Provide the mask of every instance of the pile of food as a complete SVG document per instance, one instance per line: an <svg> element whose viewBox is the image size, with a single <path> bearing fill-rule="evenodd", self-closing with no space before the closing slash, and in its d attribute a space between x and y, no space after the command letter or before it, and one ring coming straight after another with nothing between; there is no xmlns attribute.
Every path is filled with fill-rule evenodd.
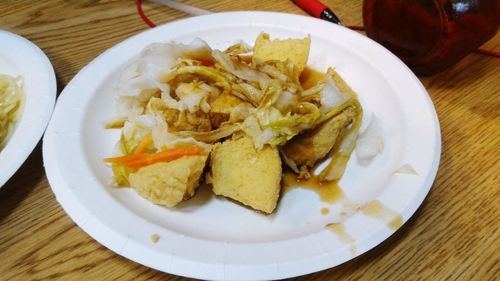
<svg viewBox="0 0 500 281"><path fill-rule="evenodd" d="M252 48L243 43L236 44L223 51L212 49L203 41L195 40L192 44L156 43L144 49L137 60L124 70L117 86L118 97L118 117L107 124L108 128L121 129L121 135L112 158L103 159L112 166L116 186L132 186L140 195L154 203L172 207L193 197L201 182L211 184L214 193L268 214L275 210L280 194L283 163L301 178L311 177L311 170L317 163L331 156L332 160L319 176L323 181L334 181L341 178L355 144L362 117L362 109L355 93L331 67L324 74L307 67L311 38L279 40L271 40L267 34L261 32Z"/></svg>
<svg viewBox="0 0 500 281"><path fill-rule="evenodd" d="M0 150L4 147L6 143L8 138L11 133L16 122L20 115L21 110L23 103L23 95L20 84L21 84L20 78L15 78L8 75L0 74Z"/></svg>

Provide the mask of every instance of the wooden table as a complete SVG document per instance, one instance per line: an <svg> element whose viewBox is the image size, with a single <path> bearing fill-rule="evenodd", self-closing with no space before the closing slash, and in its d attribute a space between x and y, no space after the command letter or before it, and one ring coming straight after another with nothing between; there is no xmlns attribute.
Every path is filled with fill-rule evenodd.
<svg viewBox="0 0 500 281"><path fill-rule="evenodd" d="M434 186L424 203L411 220L389 239L367 253L338 267L298 278L296 280L405 280L409 279L438 280L493 280L500 276L500 82L500 59L473 53L451 68L435 76L421 79L435 104L441 124L443 146L440 168ZM156 271L121 257L96 242L73 223L56 201L47 181L43 167L40 144L15 175L0 190L0 280L33 280L46 279L77 280L179 280L183 278ZM0 28L14 32L28 38L44 50L54 65L60 92L80 69L105 50L125 39L148 28L137 15L134 1L30 1L7 1L0 2ZM263 10L305 14L288 0L272 1L248 0L230 1L191 0L184 2L215 11ZM361 1L324 0L346 24L361 24ZM186 14L156 4L144 3L144 10L156 24L186 18ZM500 50L500 35L483 46L488 49Z"/></svg>

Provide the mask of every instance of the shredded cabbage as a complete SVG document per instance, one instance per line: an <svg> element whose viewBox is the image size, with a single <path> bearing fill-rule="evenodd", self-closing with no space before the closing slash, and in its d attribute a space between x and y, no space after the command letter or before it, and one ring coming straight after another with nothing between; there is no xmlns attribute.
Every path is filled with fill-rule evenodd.
<svg viewBox="0 0 500 281"><path fill-rule="evenodd" d="M180 110L185 110L180 103L170 96L170 86L164 82L164 76L168 74L175 65L180 56L191 59L202 59L210 55L211 50L205 42L199 39L195 39L191 44L161 43L155 43L150 45L143 50L137 60L124 69L120 77L117 87L117 92L119 96L118 107L118 113L122 116L127 116L130 114L140 114L147 102L154 92L160 91L161 96L170 107Z"/></svg>
<svg viewBox="0 0 500 281"><path fill-rule="evenodd" d="M23 103L24 96L21 89L21 78L16 78L6 75L0 74L0 150L5 146L7 139L20 115L21 110Z"/></svg>
<svg viewBox="0 0 500 281"><path fill-rule="evenodd" d="M374 157L383 152L384 146L383 132L380 119L373 114L369 124L363 132L359 136L356 142L356 155L358 160L362 163L367 163L371 161Z"/></svg>
<svg viewBox="0 0 500 281"><path fill-rule="evenodd" d="M231 59L230 55L223 53L217 50L213 50L212 54L214 58L225 70L239 78L247 81L260 83L259 84L261 88L266 88L267 85L270 79L268 76L258 71L253 69L249 66L245 64L240 62L236 62Z"/></svg>
<svg viewBox="0 0 500 281"><path fill-rule="evenodd" d="M320 109L322 114L325 114L329 112L333 109L339 106L348 99L350 98L348 95L342 94L333 81L332 77L327 75L326 78L326 82L324 88L320 92L320 99L321 107Z"/></svg>
<svg viewBox="0 0 500 281"><path fill-rule="evenodd" d="M208 101L210 94L210 92L202 88L199 83L180 83L175 90L176 95L183 103L187 108L188 112L194 113L199 110L201 110L206 113L209 112L210 108ZM206 85L205 83L201 85Z"/></svg>

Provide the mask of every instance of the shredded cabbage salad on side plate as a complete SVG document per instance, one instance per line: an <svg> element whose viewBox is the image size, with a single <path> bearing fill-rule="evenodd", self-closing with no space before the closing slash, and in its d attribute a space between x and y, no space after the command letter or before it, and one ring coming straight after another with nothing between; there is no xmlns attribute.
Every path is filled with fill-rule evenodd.
<svg viewBox="0 0 500 281"><path fill-rule="evenodd" d="M23 103L24 97L21 88L21 78L19 77L15 78L4 74L0 74L0 149L2 149L5 145L9 136L11 133L20 115Z"/></svg>

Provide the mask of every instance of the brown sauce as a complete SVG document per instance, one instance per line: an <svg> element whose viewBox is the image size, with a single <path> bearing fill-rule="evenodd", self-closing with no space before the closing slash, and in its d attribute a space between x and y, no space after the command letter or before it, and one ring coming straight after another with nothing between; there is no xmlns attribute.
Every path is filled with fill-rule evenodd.
<svg viewBox="0 0 500 281"><path fill-rule="evenodd" d="M351 253L353 253L354 254L356 250L355 245L355 241L345 230L345 226L341 223L331 223L326 225L326 229L327 228L335 234L339 239L342 242L349 245Z"/></svg>
<svg viewBox="0 0 500 281"><path fill-rule="evenodd" d="M339 186L337 181L321 181L318 176L314 175L309 179L304 180L298 179L296 174L291 171L286 171L282 181L283 187L283 191L286 192L292 189L297 188L307 189L315 192L323 202L330 203L335 203L340 202L346 206L354 204L346 198L343 191ZM401 214L387 207L381 202L379 200L374 200L358 209L363 214L374 219L380 220L384 222L392 229L396 230L403 225L403 218ZM322 208L321 213L326 216L330 212L329 208Z"/></svg>
<svg viewBox="0 0 500 281"><path fill-rule="evenodd" d="M325 73L323 73L310 67L305 67L299 78L301 84L304 89L308 89L316 85L318 81L322 80L325 76Z"/></svg>
<svg viewBox="0 0 500 281"><path fill-rule="evenodd" d="M152 234L150 238L153 243L156 243L160 240L160 236L157 234Z"/></svg>
<svg viewBox="0 0 500 281"><path fill-rule="evenodd" d="M395 230L402 226L403 222L403 218L402 215L386 207L383 203L378 200L374 200L360 209L361 213L369 217L386 222L389 227Z"/></svg>
<svg viewBox="0 0 500 281"><path fill-rule="evenodd" d="M338 181L321 181L318 176L314 175L309 179L306 180L298 179L296 174L290 171L286 171L282 181L284 189L284 192L296 188L301 188L310 190L315 192L319 196L322 201L329 203L333 203L337 202L343 198L344 194L342 190L338 185Z"/></svg>
<svg viewBox="0 0 500 281"><path fill-rule="evenodd" d="M403 218L401 214L387 207L381 202L379 200L375 200L361 207L356 208L353 202L352 202L346 198L343 191L339 186L337 181L321 181L317 175L312 175L312 177L308 179L298 179L296 173L286 169L282 181L283 193L295 188L307 189L316 193L323 202L330 203L337 203L339 202L348 208L354 208L366 216L385 222L389 228L396 230L403 225ZM341 224L330 224L326 226L331 230L335 228L335 231L340 232ZM330 208L321 208L321 214L326 215L330 213Z"/></svg>

